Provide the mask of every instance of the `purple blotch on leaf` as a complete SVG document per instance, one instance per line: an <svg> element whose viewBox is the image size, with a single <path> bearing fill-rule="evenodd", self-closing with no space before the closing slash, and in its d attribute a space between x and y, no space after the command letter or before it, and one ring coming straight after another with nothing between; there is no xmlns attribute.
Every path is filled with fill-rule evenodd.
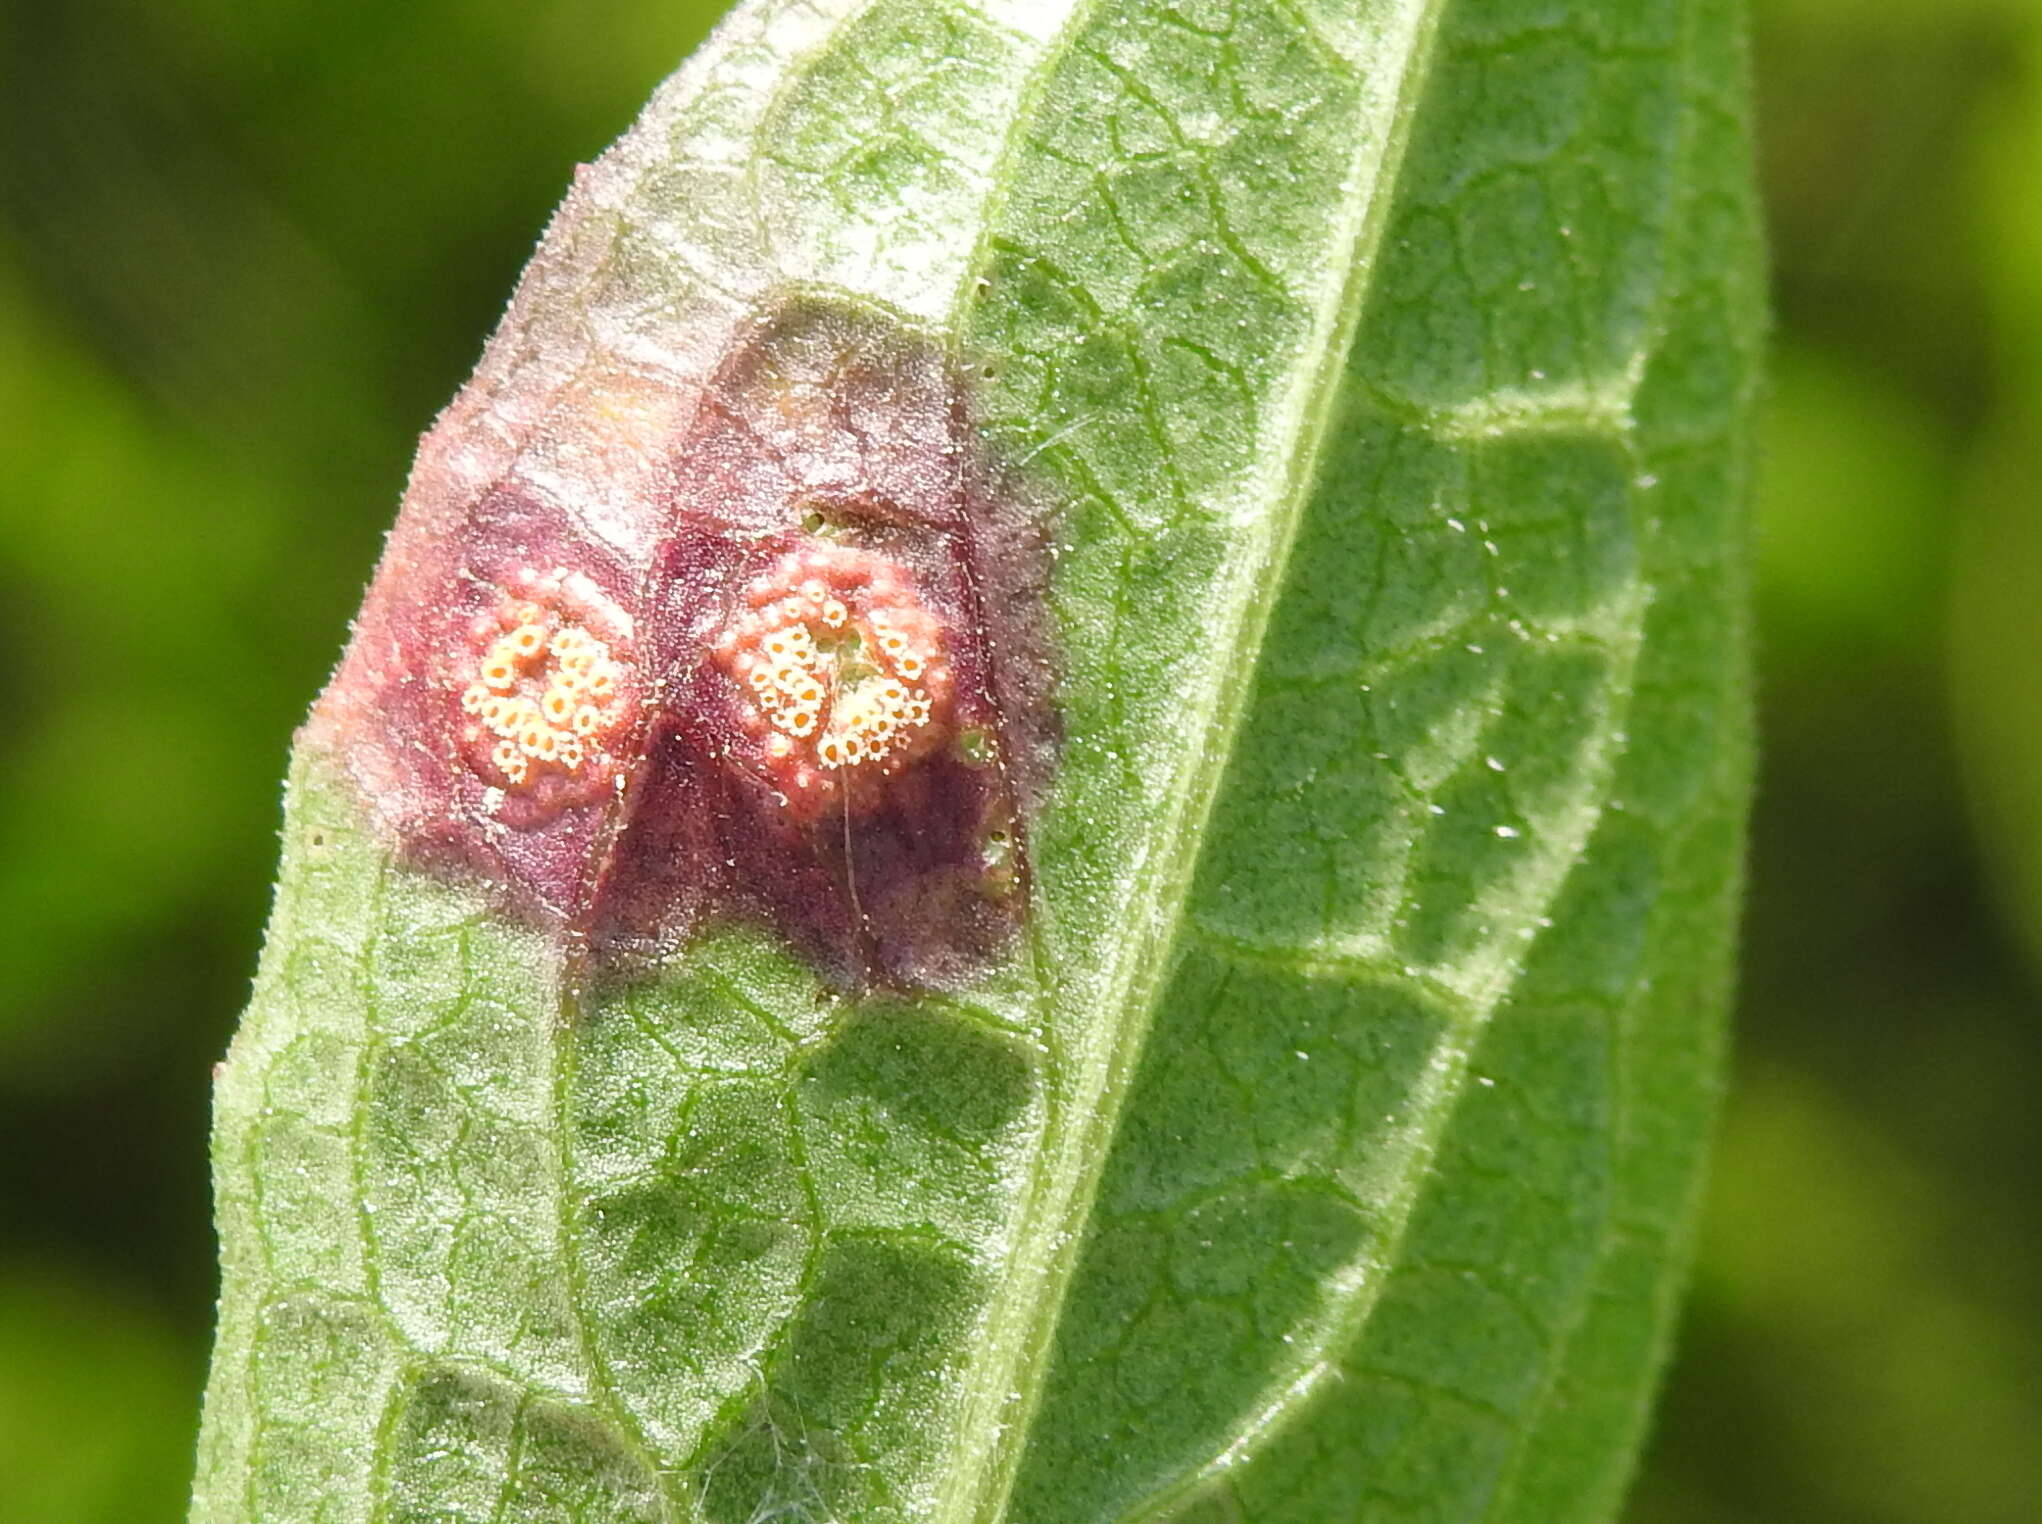
<svg viewBox="0 0 2042 1524"><path fill-rule="evenodd" d="M888 316L841 302L796 296L736 329L722 358L666 423L622 535L590 532L602 519L515 463L465 504L406 508L340 671L312 721L414 863L484 879L615 971L640 969L720 919L767 922L837 988L953 986L986 967L1010 944L1027 909L1026 825L1052 765L1056 736L1044 611L1048 557L1040 503L993 466L973 425L961 368L939 346ZM631 414L635 463L658 398ZM600 437L604 421L568 418L545 437L580 428Z"/></svg>

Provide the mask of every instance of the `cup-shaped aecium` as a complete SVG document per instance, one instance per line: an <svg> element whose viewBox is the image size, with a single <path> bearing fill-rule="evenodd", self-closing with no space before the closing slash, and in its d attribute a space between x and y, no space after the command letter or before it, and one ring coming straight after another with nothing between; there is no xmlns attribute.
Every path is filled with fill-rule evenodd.
<svg viewBox="0 0 2042 1524"><path fill-rule="evenodd" d="M784 555L746 587L741 604L709 644L714 664L730 678L742 737L732 754L769 781L792 814L809 820L833 806L863 812L882 796L884 784L946 744L952 735L953 685L943 621L919 601L912 574L884 557L849 545L819 543Z"/></svg>
<svg viewBox="0 0 2042 1524"><path fill-rule="evenodd" d="M546 573L519 567L493 608L469 622L473 674L458 694L463 754L474 773L493 787L533 802L528 820L602 802L622 775L616 748L629 737L637 695L630 660L631 618L586 575L562 568Z"/></svg>

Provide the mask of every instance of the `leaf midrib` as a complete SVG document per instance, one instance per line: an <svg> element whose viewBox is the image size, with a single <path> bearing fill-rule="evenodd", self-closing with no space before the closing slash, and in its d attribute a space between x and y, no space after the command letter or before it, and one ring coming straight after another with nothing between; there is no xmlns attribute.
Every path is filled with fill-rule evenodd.
<svg viewBox="0 0 2042 1524"><path fill-rule="evenodd" d="M1246 714L1257 664L1302 519L1313 494L1321 451L1339 409L1341 378L1372 283L1446 0L1422 0L1408 38L1376 176L1368 182L1369 148L1357 148L1346 183L1371 187L1356 198L1341 240L1345 274L1322 295L1306 344L1318 358L1276 415L1287 420L1290 449L1262 451L1264 458L1281 458L1281 476L1259 500L1273 503L1259 555L1237 556L1228 603L1236 609L1233 637L1216 643L1240 654L1233 666L1215 664L1203 702L1209 744L1197 747L1159 835L1167 845L1142 924L1158 927L1159 938L1125 937L1106 987L1118 995L1108 1006L1122 1013L1109 1040L1090 1045L1046 1128L1045 1144L1027 1185L1007 1269L987 1313L983 1351L965 1376L956 1458L934 1517L955 1524L989 1524L1003 1516L1047 1376L1056 1332L1125 1095L1175 958L1203 837ZM1030 108L1097 2L1086 0L1036 63L994 176L989 213L1006 199L1015 154L1033 120ZM988 263L993 217L989 216L959 298L958 312ZM1061 1124L1056 1110L1078 1113L1078 1125Z"/></svg>

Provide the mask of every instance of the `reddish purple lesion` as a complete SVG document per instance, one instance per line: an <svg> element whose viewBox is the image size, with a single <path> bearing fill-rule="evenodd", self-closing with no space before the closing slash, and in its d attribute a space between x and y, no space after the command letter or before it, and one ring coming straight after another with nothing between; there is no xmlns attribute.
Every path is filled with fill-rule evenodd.
<svg viewBox="0 0 2042 1524"><path fill-rule="evenodd" d="M628 956L665 945L664 934L727 915L770 921L836 984L955 985L998 955L1017 930L1027 899L1022 824L1047 737L1005 722L987 615L962 545L925 526L875 549L873 532L833 523L757 539L695 524L675 535L661 577L675 628L685 630L648 738L628 829L620 834L591 928L598 944ZM817 692L813 722L781 727L753 684L772 634L807 623L825 630L901 631L906 662L883 669L846 654L806 664ZM926 723L897 727L884 753L826 768L823 743L847 728L843 709L887 681L929 695ZM842 626L822 619L832 598L845 608Z"/></svg>
<svg viewBox="0 0 2042 1524"><path fill-rule="evenodd" d="M769 922L835 984L954 985L986 967L1011 943L1027 903L1025 824L1055 749L1042 609L1046 560L1040 513L993 474L973 432L958 369L931 343L860 309L802 299L785 302L739 333L644 475L633 534L598 536L557 483L505 473L463 505L414 489L341 671L315 714L313 729L342 752L362 790L414 859L485 880L616 967L655 960L719 919ZM614 408L549 424L599 434ZM636 431L661 404L629 410ZM608 459L598 438L578 453Z"/></svg>

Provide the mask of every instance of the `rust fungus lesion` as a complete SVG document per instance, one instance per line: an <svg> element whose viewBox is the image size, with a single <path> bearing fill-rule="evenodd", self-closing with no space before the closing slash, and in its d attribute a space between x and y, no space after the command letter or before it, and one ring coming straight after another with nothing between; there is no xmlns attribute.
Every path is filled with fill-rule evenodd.
<svg viewBox="0 0 2042 1524"><path fill-rule="evenodd" d="M953 686L942 619L920 601L912 574L886 557L848 545L819 543L785 554L746 587L742 605L709 642L710 659L730 680L741 737L733 740L731 757L769 781L783 807L795 818L811 821L833 805L861 813L876 805L885 783L945 744L951 733Z"/></svg>
<svg viewBox="0 0 2042 1524"><path fill-rule="evenodd" d="M480 476L422 467L340 672L313 716L315 737L338 748L376 812L417 861L484 880L571 940L598 975L633 976L720 922L766 923L837 988L954 986L972 979L1011 948L1028 900L1027 824L1056 750L1049 653L1042 616L1048 559L1041 509L993 467L974 424L964 371L935 340L867 307L797 295L733 329L719 362L686 386L641 381L629 438L609 438L615 409L589 408L564 391L524 451ZM421 460L463 462L460 440L429 440Z"/></svg>
<svg viewBox="0 0 2042 1524"><path fill-rule="evenodd" d="M644 962L713 920L766 921L836 986L951 987L968 981L1012 948L1029 900L1027 829L1057 749L1044 613L1049 558L1042 505L994 468L974 423L963 370L935 343L877 312L802 297L769 310L724 354L673 454L669 531L652 566L642 618L644 644L660 685L628 811L587 922L592 943L615 967Z"/></svg>
<svg viewBox="0 0 2042 1524"><path fill-rule="evenodd" d="M520 567L492 608L469 621L467 662L452 665L452 678L470 677L458 694L463 755L472 771L490 786L531 801L544 816L604 801L624 772L616 753L620 736L628 732L636 698L628 659L631 618L587 576L561 567L547 573Z"/></svg>

